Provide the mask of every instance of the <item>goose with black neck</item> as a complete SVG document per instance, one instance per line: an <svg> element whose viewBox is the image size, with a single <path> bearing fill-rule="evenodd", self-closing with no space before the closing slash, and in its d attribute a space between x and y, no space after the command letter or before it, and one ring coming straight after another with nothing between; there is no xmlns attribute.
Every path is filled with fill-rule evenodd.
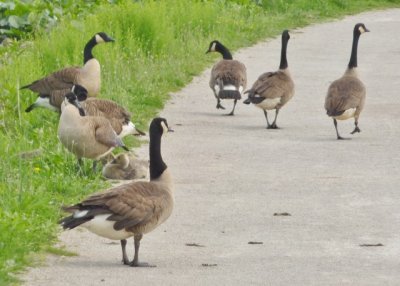
<svg viewBox="0 0 400 286"><path fill-rule="evenodd" d="M66 211L73 214L59 221L64 229L72 229L78 226L82 226L97 235L114 240L120 240L122 251L122 260L123 264L135 267L142 266L154 266L146 263L139 262L139 252L140 242L144 234L148 233L153 230L162 223L171 215L174 203L172 179L169 170L162 157L161 152L161 137L171 130L168 126L167 120L163 118L155 118L151 123L149 131L150 137L150 145L149 149L150 161L150 182L133 182L115 187L99 193L90 196L81 202L72 206L62 207ZM126 251L127 238L134 236L134 257L132 261L129 261Z"/></svg>
<svg viewBox="0 0 400 286"><path fill-rule="evenodd" d="M346 120L350 118L354 118L355 127L351 134L359 133L361 131L358 125L358 120L365 103L366 93L366 88L362 81L358 78L357 69L358 64L357 62L358 44L361 33L362 34L369 31L363 23L359 23L354 26L353 33L353 39L350 58L347 69L342 77L332 82L328 89L328 90L325 100L325 108L328 116L332 118L335 127L337 138L338 140L347 139L339 135L337 124L337 120Z"/></svg>
<svg viewBox="0 0 400 286"><path fill-rule="evenodd" d="M213 92L217 100L216 109L226 109L221 104L221 99L234 99L233 109L228 115L234 115L235 108L238 100L241 100L241 95L247 84L247 77L246 68L244 64L236 60L234 60L229 50L223 44L216 40L213 40L210 44L206 53L217 52L222 55L223 59L216 63L211 70L211 75L209 85Z"/></svg>
<svg viewBox="0 0 400 286"><path fill-rule="evenodd" d="M52 73L47 76L22 87L21 89L29 89L34 92L38 93L38 99L24 111L29 112L36 108L41 107L47 108L56 111L60 112L62 103L66 94L69 93L74 84L80 84L86 88L89 96L97 96L101 87L101 69L99 61L93 56L92 51L95 46L102 43L114 42L114 40L104 32L99 32L90 39L85 46L84 51L84 65L81 67L77 66L65 68Z"/></svg>
<svg viewBox="0 0 400 286"><path fill-rule="evenodd" d="M253 85L251 89L247 90L248 98L242 103L247 104L253 103L257 107L263 110L267 123L267 129L277 129L278 127L276 123L277 117L280 110L293 96L295 91L295 86L288 68L287 53L287 47L290 36L288 30L283 30L281 37L281 53L279 69L274 72L267 72L260 75ZM267 110L272 110L275 109L275 116L274 121L270 125L268 118Z"/></svg>

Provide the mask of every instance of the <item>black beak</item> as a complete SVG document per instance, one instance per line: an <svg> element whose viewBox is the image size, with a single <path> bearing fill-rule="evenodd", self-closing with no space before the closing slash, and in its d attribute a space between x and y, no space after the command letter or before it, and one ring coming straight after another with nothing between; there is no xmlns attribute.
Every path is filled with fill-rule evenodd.
<svg viewBox="0 0 400 286"><path fill-rule="evenodd" d="M109 37L105 40L108 42L115 42L115 40L113 38Z"/></svg>
<svg viewBox="0 0 400 286"><path fill-rule="evenodd" d="M168 127L168 132L174 132L174 130Z"/></svg>
<svg viewBox="0 0 400 286"><path fill-rule="evenodd" d="M370 30L366 28L365 27L365 32L370 32Z"/></svg>

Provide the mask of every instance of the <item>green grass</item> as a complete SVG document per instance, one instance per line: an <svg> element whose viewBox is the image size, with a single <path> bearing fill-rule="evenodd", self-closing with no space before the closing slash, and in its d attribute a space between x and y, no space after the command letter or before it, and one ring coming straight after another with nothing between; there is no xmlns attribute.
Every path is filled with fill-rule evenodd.
<svg viewBox="0 0 400 286"><path fill-rule="evenodd" d="M76 159L62 147L57 138L58 114L45 110L36 110L28 114L22 111L37 98L33 93L25 90L18 92L19 87L64 66L82 64L82 47L95 32L104 31L116 39L116 43L100 45L93 52L102 64L102 84L101 97L110 98L126 106L133 114L132 120L145 130L148 122L163 106L169 92L178 90L219 57L204 54L211 40L218 39L232 50L253 44L258 40L277 35L284 29L299 27L315 22L370 9L399 6L399 1L306 0L228 1L199 1L179 0L134 2L126 0L114 5L104 4L79 22L63 20L50 32L38 32L35 39L16 44L6 49L0 47L0 158L0 272L0 285L16 283L14 275L31 263L32 252L60 252L49 247L56 241L59 228L56 223L61 216L60 205L74 202L97 190L109 186L99 174L90 172L91 161L85 163L86 175L77 174ZM125 140L128 146L137 146L138 142L130 138ZM252 3L259 2L259 7Z"/></svg>

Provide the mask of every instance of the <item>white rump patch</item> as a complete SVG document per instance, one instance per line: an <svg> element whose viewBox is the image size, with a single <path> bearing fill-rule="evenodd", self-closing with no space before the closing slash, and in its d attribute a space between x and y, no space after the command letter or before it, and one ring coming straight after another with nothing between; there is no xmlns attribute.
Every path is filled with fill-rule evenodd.
<svg viewBox="0 0 400 286"><path fill-rule="evenodd" d="M34 104L37 107L41 107L53 110L54 111L58 111L58 109L50 104L50 100L47 96L46 98L38 97Z"/></svg>
<svg viewBox="0 0 400 286"><path fill-rule="evenodd" d="M223 90L230 90L237 91L238 90L234 85L228 84L230 85L225 85L223 86Z"/></svg>
<svg viewBox="0 0 400 286"><path fill-rule="evenodd" d="M266 99L261 102L261 103L255 105L258 107L265 110L270 110L275 109L278 104L280 103L281 99L282 98L279 97L271 99Z"/></svg>
<svg viewBox="0 0 400 286"><path fill-rule="evenodd" d="M78 211L74 212L73 217L76 218L80 218L85 216L88 212L88 210L83 210L85 211Z"/></svg>
<svg viewBox="0 0 400 286"><path fill-rule="evenodd" d="M111 221L105 220L111 215L109 214L102 214L104 215L100 215L96 216L91 220L81 225L81 226L98 235L107 238L114 240L121 240L133 236L133 233L125 231L124 229L118 231L114 229L114 227L115 221Z"/></svg>
<svg viewBox="0 0 400 286"><path fill-rule="evenodd" d="M344 113L339 116L334 116L333 118L337 119L338 120L344 120L354 117L356 109L357 108L349 108L351 109L347 109Z"/></svg>
<svg viewBox="0 0 400 286"><path fill-rule="evenodd" d="M243 90L244 90L243 86L239 86L239 91L242 95Z"/></svg>

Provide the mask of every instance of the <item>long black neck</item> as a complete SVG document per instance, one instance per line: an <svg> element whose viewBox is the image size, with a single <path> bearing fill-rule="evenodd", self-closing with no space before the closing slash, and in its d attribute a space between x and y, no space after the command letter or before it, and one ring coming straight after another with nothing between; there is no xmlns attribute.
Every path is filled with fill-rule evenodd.
<svg viewBox="0 0 400 286"><path fill-rule="evenodd" d="M232 60L233 58L230 52L226 47L221 44L219 44L218 47L217 51L220 52L223 57L223 59L228 60Z"/></svg>
<svg viewBox="0 0 400 286"><path fill-rule="evenodd" d="M287 55L287 51L288 39L286 39L282 37L282 41L281 54L280 64L279 69L284 69L288 68Z"/></svg>
<svg viewBox="0 0 400 286"><path fill-rule="evenodd" d="M153 132L150 132L150 147L149 151L150 163L150 180L154 180L160 177L164 171L167 167L167 166L163 160L161 154L161 134Z"/></svg>
<svg viewBox="0 0 400 286"><path fill-rule="evenodd" d="M360 35L361 34L355 31L353 35L353 40L351 53L350 62L349 60L348 68L352 69L357 67L357 56L358 44Z"/></svg>
<svg viewBox="0 0 400 286"><path fill-rule="evenodd" d="M94 46L96 46L97 43L95 37L92 37L85 46L84 51L84 64L91 59L94 58L93 53L92 55L92 50Z"/></svg>

